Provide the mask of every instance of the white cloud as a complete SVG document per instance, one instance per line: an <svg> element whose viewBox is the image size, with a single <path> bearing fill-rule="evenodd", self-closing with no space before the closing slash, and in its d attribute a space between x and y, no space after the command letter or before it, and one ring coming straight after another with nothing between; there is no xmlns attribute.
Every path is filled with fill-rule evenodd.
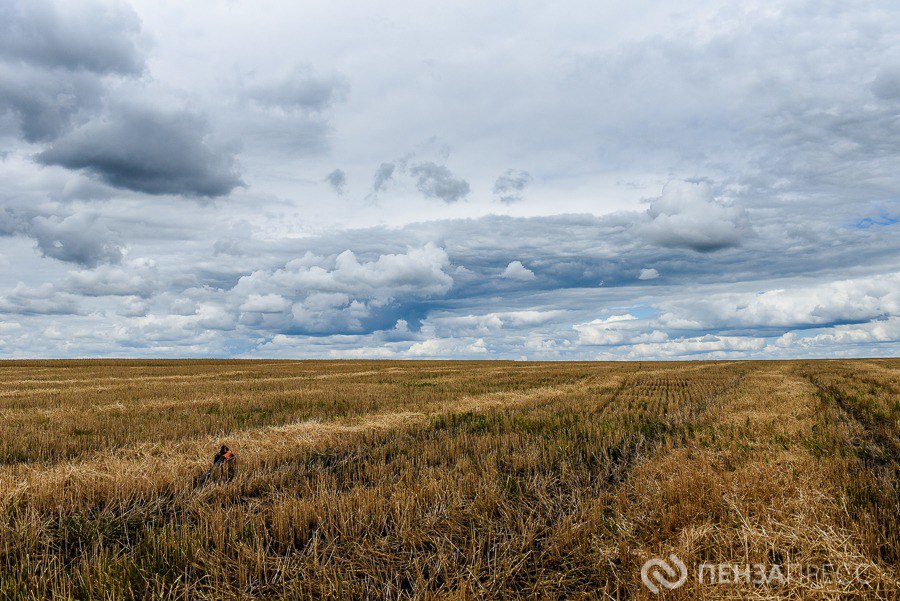
<svg viewBox="0 0 900 601"><path fill-rule="evenodd" d="M361 346L361 347L342 349L329 349L327 357L332 359L361 360L386 359L399 359L404 357L399 356L397 352L389 348L383 347L369 347Z"/></svg>
<svg viewBox="0 0 900 601"><path fill-rule="evenodd" d="M524 266L521 261L516 260L509 263L500 276L502 278L523 281L527 281L535 279L535 275L534 272Z"/></svg>
<svg viewBox="0 0 900 601"><path fill-rule="evenodd" d="M409 248L405 254L383 254L373 261L360 261L350 249L332 257L317 256L310 253L286 263L282 268L274 270L259 270L241 278L230 293L243 313L242 322L249 326L267 328L297 328L318 332L337 330L353 331L362 329L364 321L396 303L410 302L446 294L453 285L453 278L444 271L450 268L449 257L444 250L430 243L418 248Z"/></svg>
<svg viewBox="0 0 900 601"><path fill-rule="evenodd" d="M894 316L886 319L872 321L861 324L844 324L831 327L812 335L794 332L789 332L783 335L776 341L775 345L782 348L809 349L820 347L830 347L835 348L845 345L855 345L873 343L895 342L900 341L900 317Z"/></svg>
<svg viewBox="0 0 900 601"><path fill-rule="evenodd" d="M149 310L149 303L145 300L135 296L131 296L123 299L117 312L117 314L123 317L141 317L146 315Z"/></svg>
<svg viewBox="0 0 900 601"><path fill-rule="evenodd" d="M707 335L701 337L683 338L659 342L639 343L630 347L628 356L632 358L665 358L682 357L696 354L709 355L716 353L724 353L715 356L727 356L728 353L761 351L766 345L765 339L756 337Z"/></svg>
<svg viewBox="0 0 900 601"><path fill-rule="evenodd" d="M289 309L291 305L290 301L277 294L270 294L264 295L254 294L250 294L244 302L240 305L239 310L243 312L272 313L280 313Z"/></svg>
<svg viewBox="0 0 900 601"><path fill-rule="evenodd" d="M842 321L868 320L882 316L900 314L900 271L882 276L860 278L769 290L756 293L720 293L669 303L659 321L672 327L688 325L695 328L710 327L744 327L816 325Z"/></svg>
<svg viewBox="0 0 900 601"><path fill-rule="evenodd" d="M649 280L658 278L660 274L656 269L652 268L644 268L643 270L642 268L638 277L639 280Z"/></svg>
<svg viewBox="0 0 900 601"><path fill-rule="evenodd" d="M635 333L646 327L646 324L633 315L627 314L613 315L605 319L596 319L586 323L576 324L571 327L578 333L578 343L588 345L611 345L622 344L631 338Z"/></svg>
<svg viewBox="0 0 900 601"><path fill-rule="evenodd" d="M158 271L156 262L149 259L134 259L122 265L102 265L90 270L70 271L66 283L66 289L87 296L131 296L148 297L159 289Z"/></svg>
<svg viewBox="0 0 900 601"><path fill-rule="evenodd" d="M47 283L32 287L20 282L12 290L0 295L0 313L57 315L70 314L77 314L82 312L76 296L62 291L52 284Z"/></svg>
<svg viewBox="0 0 900 601"><path fill-rule="evenodd" d="M742 208L726 205L716 200L708 184L673 180L666 184L660 197L652 201L646 213L648 220L637 225L635 230L653 243L668 247L680 247L702 252L713 251L740 245L752 232L748 215Z"/></svg>
<svg viewBox="0 0 900 601"><path fill-rule="evenodd" d="M420 358L463 357L473 355L485 355L488 351L487 344L483 338L473 339L440 338L442 339L431 339L415 343L404 353L406 357Z"/></svg>

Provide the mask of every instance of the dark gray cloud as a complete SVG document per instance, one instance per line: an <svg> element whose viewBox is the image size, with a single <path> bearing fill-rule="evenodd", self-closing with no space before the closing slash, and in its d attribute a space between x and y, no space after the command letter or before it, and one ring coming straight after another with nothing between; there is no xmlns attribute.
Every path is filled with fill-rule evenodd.
<svg viewBox="0 0 900 601"><path fill-rule="evenodd" d="M208 124L204 119L187 112L164 113L132 106L122 106L103 119L90 122L57 140L51 148L39 154L36 160L45 165L56 165L75 170L83 170L112 186L150 194L181 194L189 196L214 197L226 195L243 183L236 171L233 156L230 151L211 148L206 139Z"/></svg>
<svg viewBox="0 0 900 601"><path fill-rule="evenodd" d="M86 213L80 213L64 218L37 216L31 219L23 232L35 239L37 247L44 256L67 262L75 263L89 267L93 267L103 263L118 263L122 258L122 244L114 233L98 221L97 216Z"/></svg>
<svg viewBox="0 0 900 601"><path fill-rule="evenodd" d="M344 193L347 181L346 173L340 169L335 169L325 177L325 181L334 189L337 194L341 195Z"/></svg>
<svg viewBox="0 0 900 601"><path fill-rule="evenodd" d="M97 213L84 212L63 216L42 214L31 208L0 207L0 237L24 236L33 240L36 248L42 256L89 267L107 263L117 263L122 260L124 246L119 236L112 231L100 219Z"/></svg>
<svg viewBox="0 0 900 601"><path fill-rule="evenodd" d="M393 179L393 177L396 167L393 162L383 162L376 171L373 179L372 192L377 193L383 191Z"/></svg>
<svg viewBox="0 0 900 601"><path fill-rule="evenodd" d="M102 86L98 77L90 73L79 72L63 74L36 69L26 65L10 65L0 61L0 114L6 113L13 116L14 126L26 141L33 142L52 140L69 128L75 118L80 115L92 113L101 107Z"/></svg>
<svg viewBox="0 0 900 601"><path fill-rule="evenodd" d="M470 186L465 180L455 177L451 171L445 166L428 161L415 164L409 168L409 172L416 180L417 189L427 197L439 199L447 203L454 203L467 196L470 191Z"/></svg>
<svg viewBox="0 0 900 601"><path fill-rule="evenodd" d="M522 200L522 193L531 180L531 176L528 172L514 169L507 169L495 182L493 189L494 195L502 202L508 204Z"/></svg>
<svg viewBox="0 0 900 601"><path fill-rule="evenodd" d="M113 2L55 3L42 0L28 1L11 0L0 3L0 114L12 115L21 135L29 142L52 140L66 130L79 118L85 119L99 110L104 89L104 75L137 76L145 69L143 53L139 47L140 22L132 9L126 4Z"/></svg>
<svg viewBox="0 0 900 601"><path fill-rule="evenodd" d="M40 0L5 0L0 6L0 57L8 60L25 62L53 69L63 69L71 71L84 70L96 73L139 74L145 69L143 57L137 46L137 35L140 31L140 22L131 7L124 3L91 1L66 4Z"/></svg>

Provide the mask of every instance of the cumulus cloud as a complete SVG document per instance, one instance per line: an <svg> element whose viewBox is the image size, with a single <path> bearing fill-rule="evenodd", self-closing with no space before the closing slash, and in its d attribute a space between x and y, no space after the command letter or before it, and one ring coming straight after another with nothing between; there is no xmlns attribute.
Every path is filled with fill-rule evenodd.
<svg viewBox="0 0 900 601"><path fill-rule="evenodd" d="M766 344L766 339L758 337L736 336L722 336L709 334L701 337L683 338L658 342L639 343L630 347L628 357L633 358L656 358L687 357L691 355L703 355L710 358L721 357L726 357L731 354L747 353L762 350Z"/></svg>
<svg viewBox="0 0 900 601"><path fill-rule="evenodd" d="M530 182L532 178L528 172L514 169L507 169L495 182L493 189L494 195L502 202L508 204L521 201L523 197L523 191Z"/></svg>
<svg viewBox="0 0 900 601"><path fill-rule="evenodd" d="M240 312L257 313L282 313L288 310L291 306L291 302L278 294L268 294L264 295L256 294L249 294L247 298L239 307Z"/></svg>
<svg viewBox="0 0 900 601"><path fill-rule="evenodd" d="M86 296L129 296L146 298L153 295L159 288L158 274L155 261L146 259L135 259L123 265L105 265L89 270L82 270L70 272L66 282L66 290Z"/></svg>
<svg viewBox="0 0 900 601"><path fill-rule="evenodd" d="M749 217L745 210L716 201L708 184L673 180L666 184L660 197L652 200L646 214L647 220L638 224L635 229L650 241L661 246L692 249L699 252L709 252L740 245L752 232Z"/></svg>
<svg viewBox="0 0 900 601"><path fill-rule="evenodd" d="M187 112L166 113L135 106L121 106L104 119L90 122L57 140L51 148L39 154L36 159L44 165L57 165L75 170L83 170L110 185L149 194L182 194L190 196L214 197L225 195L244 183L236 173L232 154L226 150L211 148L207 141L208 125L202 118Z"/></svg>
<svg viewBox="0 0 900 601"><path fill-rule="evenodd" d="M649 280L658 278L660 274L656 269L652 268L642 268L637 279L642 280Z"/></svg>
<svg viewBox="0 0 900 601"><path fill-rule="evenodd" d="M132 296L126 296L122 301L116 313L117 315L128 318L135 317L143 317L149 312L149 303L143 298Z"/></svg>
<svg viewBox="0 0 900 601"><path fill-rule="evenodd" d="M480 338L473 340L449 338L431 339L415 343L404 353L407 357L418 358L439 358L453 356L483 355L488 352L487 344L484 339Z"/></svg>
<svg viewBox="0 0 900 601"><path fill-rule="evenodd" d="M103 263L118 263L122 258L122 243L110 229L100 222L97 215L81 212L64 218L36 216L23 226L23 232L34 237L37 247L44 256L67 262L77 263L89 267L93 267Z"/></svg>
<svg viewBox="0 0 900 601"><path fill-rule="evenodd" d="M347 250L334 257L322 257L310 253L289 262L283 268L273 271L257 271L241 278L230 294L237 299L245 324L255 327L273 327L296 333L303 332L361 331L367 328L384 329L385 320L396 323L393 310L398 305L446 294L454 283L452 277L445 271L450 265L449 258L443 249L429 243L420 248L410 248L405 254L384 254L372 261L360 261L352 251Z"/></svg>
<svg viewBox="0 0 900 601"><path fill-rule="evenodd" d="M426 197L439 199L447 203L454 203L464 198L470 191L470 186L465 180L455 177L447 167L429 161L416 164L409 168L409 172L416 180L417 189Z"/></svg>
<svg viewBox="0 0 900 601"><path fill-rule="evenodd" d="M615 345L625 342L642 330L646 326L633 315L627 314L613 315L605 319L596 319L589 322L573 325L573 329L577 332L580 344L593 345Z"/></svg>
<svg viewBox="0 0 900 601"><path fill-rule="evenodd" d="M500 275L501 278L514 280L525 281L533 280L536 277L533 271L525 267L521 261L516 260L509 263Z"/></svg>
<svg viewBox="0 0 900 601"><path fill-rule="evenodd" d="M55 315L76 314L80 312L77 299L74 295L63 292L51 283L46 283L32 288L20 282L12 290L5 292L0 291L0 313L7 313L23 315Z"/></svg>
<svg viewBox="0 0 900 601"><path fill-rule="evenodd" d="M184 348L190 350L207 347L209 343L216 340L218 332L231 331L235 326L235 317L219 305L204 303L197 307L193 314L185 315L170 314L166 315L150 314L130 319L126 324L114 331L116 339L126 345L130 344L142 347L155 346L169 352Z"/></svg>
<svg viewBox="0 0 900 601"><path fill-rule="evenodd" d="M325 180L334 190L339 195L343 195L347 181L346 173L340 169L335 169L326 176Z"/></svg>
<svg viewBox="0 0 900 601"><path fill-rule="evenodd" d="M454 315L446 315L429 316L425 321L423 327L442 337L490 336L498 334L501 329L506 328L516 331L522 328L529 328L545 324L562 316L565 312L557 310L540 310L530 309L528 310L493 312L482 314Z"/></svg>
<svg viewBox="0 0 900 601"><path fill-rule="evenodd" d="M801 349L829 348L836 350L849 345L863 345L875 343L895 342L900 341L900 316L892 316L885 319L881 319L859 324L842 324L808 335L799 335L795 332L788 332L778 338L774 345L784 348Z"/></svg>
<svg viewBox="0 0 900 601"><path fill-rule="evenodd" d="M807 286L771 289L755 293L728 293L708 294L700 298L666 303L666 310L660 317L661 322L669 324L688 324L694 328L717 327L790 327L824 325L842 322L865 321L885 316L900 314L900 273L895 272L882 276L818 283Z"/></svg>
<svg viewBox="0 0 900 601"><path fill-rule="evenodd" d="M28 207L2 207L0 211L0 237L21 235L31 238L42 256L90 267L105 263L118 263L123 257L123 243L120 237L107 226L96 212L81 211L70 215L49 215L41 214Z"/></svg>
<svg viewBox="0 0 900 601"><path fill-rule="evenodd" d="M352 348L337 348L329 349L327 353L327 358L331 359L354 360L373 360L377 359L394 360L405 358L394 349L382 346L375 347L363 346ZM276 338L273 342L282 342L289 337ZM279 348L271 345L267 345L265 350L270 350L273 348Z"/></svg>
<svg viewBox="0 0 900 601"><path fill-rule="evenodd" d="M630 347L628 354L628 358L656 358L689 357L693 355L702 355L708 358L725 357L762 350L766 345L765 339L747 336L719 336L712 334L691 338L680 338L676 340L668 340L664 342L648 342L636 344Z"/></svg>

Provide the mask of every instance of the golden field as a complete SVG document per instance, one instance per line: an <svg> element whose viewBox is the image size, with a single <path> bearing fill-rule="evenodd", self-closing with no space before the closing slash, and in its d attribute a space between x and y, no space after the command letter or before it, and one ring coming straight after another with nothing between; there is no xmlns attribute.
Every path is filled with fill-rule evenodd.
<svg viewBox="0 0 900 601"><path fill-rule="evenodd" d="M900 359L777 362L579 363L315 361L0 361L0 599L264 599L697 598L898 599L900 589ZM805 572L775 583L697 581L696 565L724 563L741 566L836 565L845 578L826 578ZM672 553L691 568L683 586L654 596L640 581L643 562ZM236 474L198 487L194 484L223 442L238 456Z"/></svg>

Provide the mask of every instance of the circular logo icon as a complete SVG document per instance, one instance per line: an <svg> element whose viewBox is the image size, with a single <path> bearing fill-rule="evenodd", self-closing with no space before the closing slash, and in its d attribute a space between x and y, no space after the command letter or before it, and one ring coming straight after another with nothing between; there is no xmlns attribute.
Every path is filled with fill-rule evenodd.
<svg viewBox="0 0 900 601"><path fill-rule="evenodd" d="M641 578L644 585L654 594L659 594L660 586L666 589L674 589L683 585L689 575L685 564L673 553L668 556L668 561L658 558L652 558L643 565L641 571Z"/></svg>

